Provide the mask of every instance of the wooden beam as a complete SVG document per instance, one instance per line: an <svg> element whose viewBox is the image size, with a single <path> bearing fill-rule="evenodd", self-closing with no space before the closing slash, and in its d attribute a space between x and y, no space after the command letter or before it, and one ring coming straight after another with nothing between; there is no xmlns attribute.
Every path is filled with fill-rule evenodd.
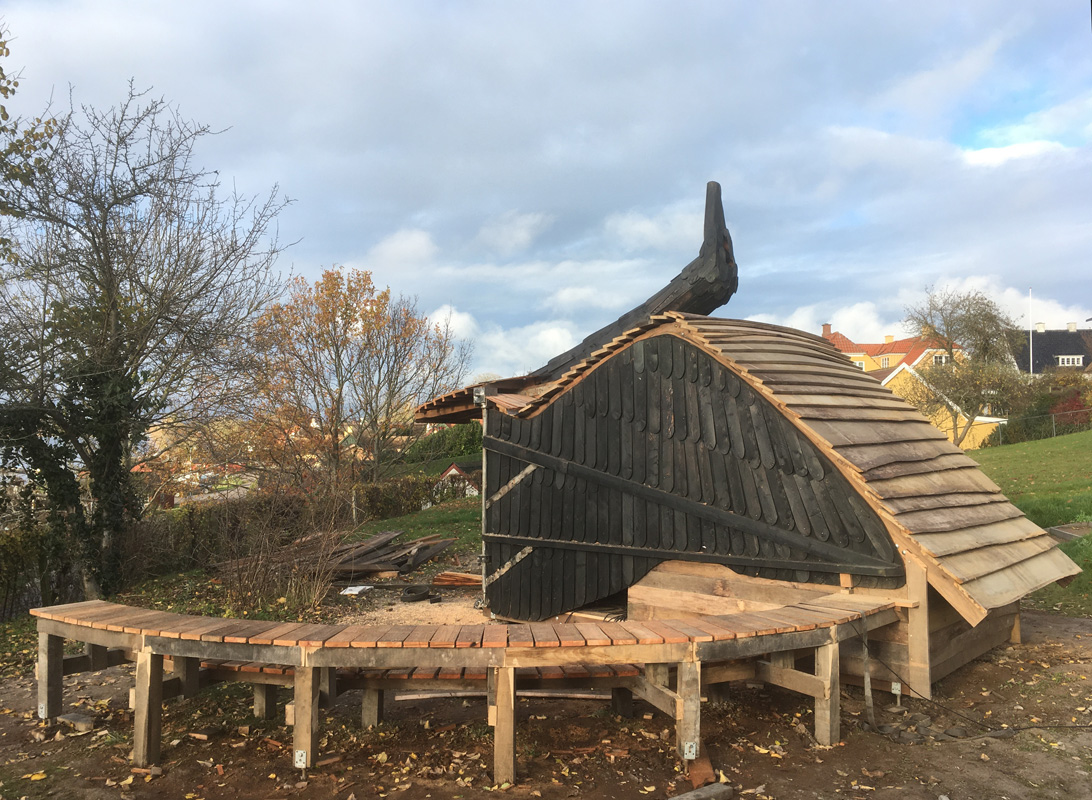
<svg viewBox="0 0 1092 800"><path fill-rule="evenodd" d="M539 467L531 463L521 471L493 494L485 500L485 509L487 509L501 499L527 477L533 473Z"/></svg>
<svg viewBox="0 0 1092 800"><path fill-rule="evenodd" d="M38 674L38 715L40 719L51 719L59 715L62 707L63 647L64 638L39 631Z"/></svg>
<svg viewBox="0 0 1092 800"><path fill-rule="evenodd" d="M515 669L510 667L496 667L491 670L495 675L496 696L494 738L494 773L493 778L495 784L514 783L516 778L515 737L515 705L516 701L515 682Z"/></svg>
<svg viewBox="0 0 1092 800"><path fill-rule="evenodd" d="M826 699L826 695L830 690L829 685L816 676L790 668L775 665L766 661L758 661L755 670L757 678L768 683L815 698Z"/></svg>
<svg viewBox="0 0 1092 800"><path fill-rule="evenodd" d="M293 699L294 717L293 740L293 766L300 769L313 767L318 746L319 709L319 669L312 667L296 667L294 671L294 692Z"/></svg>
<svg viewBox="0 0 1092 800"><path fill-rule="evenodd" d="M145 767L156 763L160 757L162 724L163 656L147 651L137 653L135 688L136 692L135 705L132 761L136 767Z"/></svg>

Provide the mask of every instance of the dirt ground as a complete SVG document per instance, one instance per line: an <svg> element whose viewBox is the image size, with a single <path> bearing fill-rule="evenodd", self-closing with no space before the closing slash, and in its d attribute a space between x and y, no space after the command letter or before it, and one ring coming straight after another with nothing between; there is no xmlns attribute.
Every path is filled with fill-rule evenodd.
<svg viewBox="0 0 1092 800"><path fill-rule="evenodd" d="M347 693L326 714L321 758L330 762L306 773L290 768L291 732L278 721L260 722L249 716L247 686L219 686L194 699L167 702L162 776L134 773L129 765L131 717L126 707L132 667L117 667L102 673L65 678L65 711L93 716L96 728L83 734L65 726L44 726L34 719L35 687L30 674L0 686L0 797L5 798L294 798L473 798L497 791L518 798L664 798L692 789L675 757L667 718L639 702L631 719L612 716L608 702L597 699L523 699L518 708L517 745L520 776L516 786L494 788L490 777L492 740L482 697L398 700L379 729L361 730L357 697ZM791 693L739 684L726 704L703 704L703 744L713 766L742 798L896 798L914 800L986 798L1092 798L1092 621L1026 611L1023 644L997 649L938 683L935 703L904 700L907 711L890 711L891 695L878 694L878 731L865 731L862 693L852 686L842 692L842 743L832 748L818 747L810 735L810 703ZM362 618L392 618L409 613L409 605L379 601ZM413 604L436 614L470 604L445 601L437 605Z"/></svg>

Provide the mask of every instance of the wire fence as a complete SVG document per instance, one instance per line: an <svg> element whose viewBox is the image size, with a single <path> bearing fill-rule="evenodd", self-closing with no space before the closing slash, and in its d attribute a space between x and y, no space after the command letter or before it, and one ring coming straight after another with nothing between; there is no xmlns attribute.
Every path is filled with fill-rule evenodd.
<svg viewBox="0 0 1092 800"><path fill-rule="evenodd" d="M1092 430L1092 409L1086 408L1048 414L1009 418L1008 423L1000 424L982 446L996 446L1043 439L1074 433Z"/></svg>

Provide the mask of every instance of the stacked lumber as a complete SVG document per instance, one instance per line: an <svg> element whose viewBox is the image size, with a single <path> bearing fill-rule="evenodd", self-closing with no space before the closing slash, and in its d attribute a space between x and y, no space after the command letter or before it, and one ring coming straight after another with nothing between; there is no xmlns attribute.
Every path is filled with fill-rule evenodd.
<svg viewBox="0 0 1092 800"><path fill-rule="evenodd" d="M432 583L437 586L456 586L477 587L482 585L482 574L466 573L449 571L445 571L438 574L434 577Z"/></svg>
<svg viewBox="0 0 1092 800"><path fill-rule="evenodd" d="M385 531L360 541L349 542L343 541L351 532L342 531L311 534L285 546L264 558L270 564L305 568L309 566L329 573L335 585L348 584L359 578L387 573L405 574L411 572L435 557L452 544L454 539L431 535L407 541L397 541L404 531ZM219 564L219 569L223 571L239 567L246 559Z"/></svg>

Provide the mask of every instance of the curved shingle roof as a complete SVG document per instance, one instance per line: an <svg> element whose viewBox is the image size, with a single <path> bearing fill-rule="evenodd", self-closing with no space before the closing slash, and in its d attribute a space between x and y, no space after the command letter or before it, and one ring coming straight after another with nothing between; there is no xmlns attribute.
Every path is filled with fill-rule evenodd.
<svg viewBox="0 0 1092 800"><path fill-rule="evenodd" d="M532 416L601 363L640 338L673 334L695 345L729 368L775 406L800 432L820 448L880 516L905 559L908 555L924 566L930 583L974 625L992 609L1002 607L1049 583L1081 572L1047 534L1023 515L977 465L914 408L850 362L831 343L818 336L774 325L674 313L657 316L621 335L562 376L558 381L524 389L525 405L506 403L505 411L521 417Z"/></svg>

